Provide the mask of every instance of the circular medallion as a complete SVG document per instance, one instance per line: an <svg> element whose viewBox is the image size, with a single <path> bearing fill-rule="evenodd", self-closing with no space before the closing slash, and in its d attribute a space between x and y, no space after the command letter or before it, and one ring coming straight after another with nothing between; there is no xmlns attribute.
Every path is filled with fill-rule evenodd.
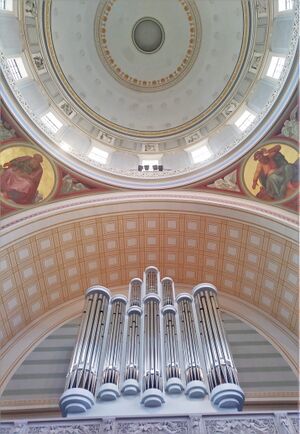
<svg viewBox="0 0 300 434"><path fill-rule="evenodd" d="M38 150L30 146L26 143L21 142L6 146L1 150L0 157L0 200L14 208L22 208L42 203L50 198L55 190L57 182L57 174L54 166L45 154Z"/></svg>
<svg viewBox="0 0 300 434"><path fill-rule="evenodd" d="M243 181L246 188L251 196L265 202L284 202L293 198L299 192L299 153L293 146L287 143L277 142L266 144L255 150L252 154L246 161L243 170Z"/></svg>
<svg viewBox="0 0 300 434"><path fill-rule="evenodd" d="M193 65L199 53L201 32L200 25L200 19L197 7L193 4L193 0L182 0L172 1L172 15L167 7L153 8L152 2L146 0L132 1L129 6L124 7L124 3L119 0L107 0L99 5L95 20L95 38L97 51L101 61L110 74L123 85L143 92L163 90L175 84L187 74ZM145 54L152 54L146 57ZM118 27L118 32L114 31Z"/></svg>
<svg viewBox="0 0 300 434"><path fill-rule="evenodd" d="M151 54L157 52L161 47L164 41L165 36L163 27L156 19L148 17L139 19L134 26L132 33L132 39L137 49L142 52L146 54Z"/></svg>

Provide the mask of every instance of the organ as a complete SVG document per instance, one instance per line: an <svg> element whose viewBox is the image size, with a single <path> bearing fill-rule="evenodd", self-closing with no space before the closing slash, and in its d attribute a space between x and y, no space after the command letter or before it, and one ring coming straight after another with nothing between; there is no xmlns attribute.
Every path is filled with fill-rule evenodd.
<svg viewBox="0 0 300 434"><path fill-rule="evenodd" d="M159 270L155 267L148 267L144 272L143 280L134 277L129 284L128 298L121 294L112 297L108 289L99 285L93 286L86 291L86 300L80 328L67 375L65 390L60 399L61 412L65 416L90 411L95 405L103 402L134 397L143 408L163 407L171 396L182 396L187 402L209 400L215 410L241 410L244 402L244 393L239 385L237 373L225 334L217 300L217 289L209 283L203 283L195 286L192 294L184 293L175 294L175 288L173 280L167 276L161 280Z"/></svg>

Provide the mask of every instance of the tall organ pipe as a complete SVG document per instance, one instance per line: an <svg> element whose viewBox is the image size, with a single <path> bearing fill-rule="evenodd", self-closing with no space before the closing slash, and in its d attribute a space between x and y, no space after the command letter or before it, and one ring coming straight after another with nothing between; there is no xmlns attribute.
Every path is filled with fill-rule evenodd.
<svg viewBox="0 0 300 434"><path fill-rule="evenodd" d="M135 306L141 306L141 298L142 280L137 278L136 278L131 280L129 288L129 301L130 307Z"/></svg>
<svg viewBox="0 0 300 434"><path fill-rule="evenodd" d="M164 347L166 378L167 379L165 390L169 393L180 393L183 389L183 385L181 379L179 359L179 350L178 337L176 327L176 310L174 306L174 285L172 279L168 278L164 278L161 282L162 289L163 309L162 307L163 321Z"/></svg>
<svg viewBox="0 0 300 434"><path fill-rule="evenodd" d="M125 368L125 376L122 391L123 395L132 395L136 394L140 391L139 380L140 347L141 319L142 310L141 307L141 293L142 281L139 279L134 279L130 282L129 293L129 300L128 319L126 343L125 358L126 367Z"/></svg>
<svg viewBox="0 0 300 434"><path fill-rule="evenodd" d="M200 359L199 350L199 343L197 337L193 315L192 304L193 298L188 294L181 294L177 297L177 301L179 309L182 339L183 351L185 366L185 373L187 386L185 393L191 398L203 398L207 393L206 387L203 381L203 376Z"/></svg>
<svg viewBox="0 0 300 434"><path fill-rule="evenodd" d="M162 391L163 387L162 380L161 355L160 324L160 314L159 309L160 299L158 295L149 293L144 300L144 367L143 390L142 403L148 407L156 407L161 405L164 401Z"/></svg>
<svg viewBox="0 0 300 434"><path fill-rule="evenodd" d="M153 267L147 267L145 271L145 282L146 294L153 293L158 294L158 272L157 268Z"/></svg>
<svg viewBox="0 0 300 434"><path fill-rule="evenodd" d="M119 390L118 386L119 386L121 363L123 335L125 315L125 310L127 301L126 297L117 295L112 300L111 318L109 326L109 330L107 338L106 353L103 372L102 384L99 390L98 396L103 400L114 400L120 396Z"/></svg>
<svg viewBox="0 0 300 434"><path fill-rule="evenodd" d="M205 360L212 402L216 407L241 410L244 402L244 394L239 385L237 373L229 348L224 330L217 300L217 288L210 284L201 284L196 286L193 290L198 320L200 321L201 334L204 350Z"/></svg>
<svg viewBox="0 0 300 434"><path fill-rule="evenodd" d="M72 413L81 413L86 411L92 407L95 402L94 398L101 354L102 350L104 333L110 296L109 292L106 288L97 285L89 288L86 292L86 297L85 306L78 335L77 340L67 374L65 390L60 399L60 406L63 416Z"/></svg>

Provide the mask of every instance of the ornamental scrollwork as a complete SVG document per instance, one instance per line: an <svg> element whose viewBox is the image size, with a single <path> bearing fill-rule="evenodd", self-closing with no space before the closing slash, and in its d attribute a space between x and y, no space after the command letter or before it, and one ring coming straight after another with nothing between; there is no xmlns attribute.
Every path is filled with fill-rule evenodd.
<svg viewBox="0 0 300 434"><path fill-rule="evenodd" d="M117 434L139 434L148 433L155 434L153 433L172 434L189 434L189 429L187 421L170 421L152 422L148 422L146 419L145 421L133 422L118 422L117 427Z"/></svg>
<svg viewBox="0 0 300 434"><path fill-rule="evenodd" d="M233 419L222 419L206 420L205 423L207 434L242 434L278 434L273 418L253 418L249 419L245 418Z"/></svg>

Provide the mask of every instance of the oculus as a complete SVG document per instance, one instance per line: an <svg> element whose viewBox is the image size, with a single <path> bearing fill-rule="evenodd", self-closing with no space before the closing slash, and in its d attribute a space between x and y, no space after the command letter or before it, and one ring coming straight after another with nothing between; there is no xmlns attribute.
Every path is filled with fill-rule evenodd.
<svg viewBox="0 0 300 434"><path fill-rule="evenodd" d="M157 19L146 17L142 18L135 23L132 33L132 39L135 46L138 50L142 52L147 54L151 54L156 52L160 49L164 42L165 37L164 30L162 26Z"/></svg>

